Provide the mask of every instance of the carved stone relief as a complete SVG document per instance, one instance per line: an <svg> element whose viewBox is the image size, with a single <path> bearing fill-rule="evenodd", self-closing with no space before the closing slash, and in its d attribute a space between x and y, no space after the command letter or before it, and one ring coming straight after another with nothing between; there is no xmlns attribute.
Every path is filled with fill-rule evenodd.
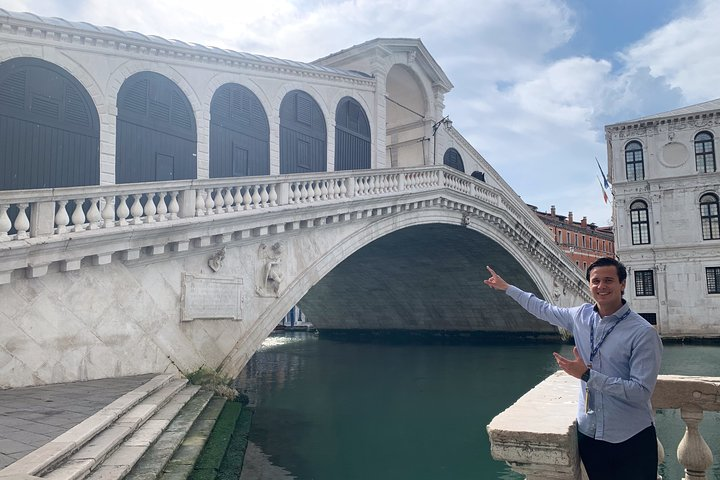
<svg viewBox="0 0 720 480"><path fill-rule="evenodd" d="M283 265L283 261L285 254L285 248L282 242L276 242L270 246L264 243L259 246L259 253L260 265L258 283L256 288L256 292L259 296L270 297L278 297L280 293L281 288L284 278Z"/></svg>

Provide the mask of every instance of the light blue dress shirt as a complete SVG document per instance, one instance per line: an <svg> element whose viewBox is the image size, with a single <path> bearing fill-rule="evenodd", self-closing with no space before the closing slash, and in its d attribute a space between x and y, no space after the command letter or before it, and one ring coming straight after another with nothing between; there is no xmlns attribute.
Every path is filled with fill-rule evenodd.
<svg viewBox="0 0 720 480"><path fill-rule="evenodd" d="M585 382L581 381L577 413L578 430L587 436L612 443L623 442L651 425L654 420L651 399L661 364L662 342L655 328L637 313L631 311L606 338L607 331L630 309L626 303L613 314L602 318L592 304L569 308L557 307L511 285L505 292L530 313L540 319L572 332L576 345L583 360L588 365L591 351L590 338L590 329L593 324L595 344L605 339L593 359L590 376L587 385L589 392L588 412L585 411Z"/></svg>

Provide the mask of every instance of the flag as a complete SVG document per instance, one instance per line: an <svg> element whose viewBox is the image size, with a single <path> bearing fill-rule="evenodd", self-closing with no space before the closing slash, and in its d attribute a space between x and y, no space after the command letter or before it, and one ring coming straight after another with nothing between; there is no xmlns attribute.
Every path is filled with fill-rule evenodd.
<svg viewBox="0 0 720 480"><path fill-rule="evenodd" d="M608 201L608 196L602 182L599 177L596 176L601 187L602 192L604 201L607 205Z"/></svg>
<svg viewBox="0 0 720 480"><path fill-rule="evenodd" d="M604 188L606 189L610 188L610 185L607 178L604 173L596 157L595 156L596 162L600 170L600 172L602 176Z"/></svg>

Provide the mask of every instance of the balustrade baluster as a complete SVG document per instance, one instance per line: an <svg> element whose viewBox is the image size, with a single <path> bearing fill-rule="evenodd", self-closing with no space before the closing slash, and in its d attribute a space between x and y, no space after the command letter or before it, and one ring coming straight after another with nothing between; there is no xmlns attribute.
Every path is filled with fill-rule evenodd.
<svg viewBox="0 0 720 480"><path fill-rule="evenodd" d="M318 201L322 199L322 194L321 181L315 181L314 184L314 200Z"/></svg>
<svg viewBox="0 0 720 480"><path fill-rule="evenodd" d="M205 201L203 197L204 190L203 192L202 188L197 190L196 203L196 216L204 216L205 214Z"/></svg>
<svg viewBox="0 0 720 480"><path fill-rule="evenodd" d="M133 203L130 209L130 215L132 218L129 223L135 225L143 224L142 220L143 208L141 203L141 199L143 194L132 194L133 199Z"/></svg>
<svg viewBox="0 0 720 480"><path fill-rule="evenodd" d="M346 198L347 196L347 178L343 178L339 180L339 187L340 191L339 194L340 198Z"/></svg>
<svg viewBox="0 0 720 480"><path fill-rule="evenodd" d="M259 185L255 185L253 189L252 200L252 208L254 209L258 208L259 205L261 200L261 197L259 193Z"/></svg>
<svg viewBox="0 0 720 480"><path fill-rule="evenodd" d="M261 199L260 206L262 208L264 208L268 206L269 195L267 191L267 185L261 185L260 188L260 195Z"/></svg>
<svg viewBox="0 0 720 480"><path fill-rule="evenodd" d="M110 228L115 226L114 196L105 196L104 199L104 204L101 215L102 217L102 228Z"/></svg>
<svg viewBox="0 0 720 480"><path fill-rule="evenodd" d="M100 227L100 220L102 219L98 205L101 198L90 198L90 207L87 214L88 229L92 230L96 229Z"/></svg>
<svg viewBox="0 0 720 480"><path fill-rule="evenodd" d="M706 480L706 470L713 464L713 457L712 452L698 430L698 426L703 417L703 411L701 407L693 404L689 404L681 407L681 417L686 425L686 431L678 447L677 454L678 461L684 467L686 476L684 480Z"/></svg>
<svg viewBox="0 0 720 480"><path fill-rule="evenodd" d="M116 210L116 214L118 219L118 223L120 226L124 226L128 225L127 217L130 215L130 211L127 205L127 201L128 195L121 195L119 204Z"/></svg>
<svg viewBox="0 0 720 480"><path fill-rule="evenodd" d="M237 211L242 210L244 201L243 196L243 187L241 186L236 186L235 188L234 199L234 210Z"/></svg>
<svg viewBox="0 0 720 480"><path fill-rule="evenodd" d="M154 201L155 194L151 192L145 194L146 201L144 206L143 213L145 217L145 223L154 223L155 219L156 207Z"/></svg>
<svg viewBox="0 0 720 480"><path fill-rule="evenodd" d="M56 228L56 231L58 234L67 232L67 226L70 220L69 216L66 209L66 206L68 202L67 200L61 200L56 203L57 207L57 211L54 220Z"/></svg>
<svg viewBox="0 0 720 480"><path fill-rule="evenodd" d="M331 179L331 180L327 182L328 196L329 197L327 198L334 199L338 197L339 189L338 184L337 186L338 180L336 179Z"/></svg>
<svg viewBox="0 0 720 480"><path fill-rule="evenodd" d="M212 194L213 190L214 189L210 188L205 191L205 209L206 215L212 215L215 213L214 210L214 202Z"/></svg>
<svg viewBox="0 0 720 480"><path fill-rule="evenodd" d="M275 185L274 183L269 185L269 199L270 205L271 207L275 207L279 204L277 204L278 195L276 189L276 183Z"/></svg>
<svg viewBox="0 0 720 480"><path fill-rule="evenodd" d="M9 241L10 237L8 233L12 227L12 223L7 212L10 206L9 204L0 204L0 241Z"/></svg>
<svg viewBox="0 0 720 480"><path fill-rule="evenodd" d="M327 185L327 181L322 180L319 184L320 188L320 199L323 200L327 200L329 195L329 191Z"/></svg>
<svg viewBox="0 0 720 480"><path fill-rule="evenodd" d="M231 193L231 187L227 187L225 190L224 202L225 206L225 210L226 212L230 212L234 210L233 206L234 198L232 194Z"/></svg>
<svg viewBox="0 0 720 480"><path fill-rule="evenodd" d="M304 181L299 183L299 197L296 197L298 202L300 203L304 202L306 197L307 197L307 191L305 187L305 183Z"/></svg>
<svg viewBox="0 0 720 480"><path fill-rule="evenodd" d="M242 188L244 189L243 199L243 208L246 210L252 208L252 197L250 193L250 186L246 186Z"/></svg>
<svg viewBox="0 0 720 480"><path fill-rule="evenodd" d="M166 192L158 192L157 213L157 221L166 221L167 217L168 208L166 202L165 203Z"/></svg>
<svg viewBox="0 0 720 480"><path fill-rule="evenodd" d="M215 190L214 202L215 208L215 213L224 213L224 204L225 204L223 195L222 194L222 188L219 188Z"/></svg>
<svg viewBox="0 0 720 480"><path fill-rule="evenodd" d="M78 232L84 230L85 216L84 212L82 208L85 199L74 199L75 207L71 217L72 225L73 223L72 231Z"/></svg>
<svg viewBox="0 0 720 480"><path fill-rule="evenodd" d="M177 198L180 192L176 191L170 192L171 199L170 203L168 207L169 213L169 220L173 220L178 218L179 211L180 209L179 204Z"/></svg>

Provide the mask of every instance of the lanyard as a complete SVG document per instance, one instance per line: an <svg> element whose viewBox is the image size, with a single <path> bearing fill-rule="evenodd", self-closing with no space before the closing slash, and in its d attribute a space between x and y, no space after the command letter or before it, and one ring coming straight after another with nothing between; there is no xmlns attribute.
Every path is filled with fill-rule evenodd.
<svg viewBox="0 0 720 480"><path fill-rule="evenodd" d="M594 320L591 324L590 335L591 351L589 360L590 364L591 364L600 347L604 342L609 335L619 323L627 317L631 312L629 308L610 328L595 347L594 342Z"/></svg>

